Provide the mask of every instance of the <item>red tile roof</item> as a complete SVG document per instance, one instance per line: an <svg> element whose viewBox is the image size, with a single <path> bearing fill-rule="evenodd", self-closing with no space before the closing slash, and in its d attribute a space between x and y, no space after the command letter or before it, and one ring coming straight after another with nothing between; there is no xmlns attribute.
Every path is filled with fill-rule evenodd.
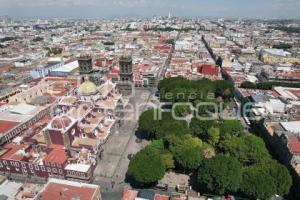
<svg viewBox="0 0 300 200"><path fill-rule="evenodd" d="M22 144L18 145L12 144L8 144L3 147L7 150L0 156L1 159L6 160L11 160L20 161L26 158L25 157L25 156L17 152L21 151L19 150L24 150L29 148L29 145Z"/></svg>
<svg viewBox="0 0 300 200"><path fill-rule="evenodd" d="M156 194L154 198L154 200L168 200L171 198L168 196L164 195Z"/></svg>
<svg viewBox="0 0 300 200"><path fill-rule="evenodd" d="M95 195L96 189L96 188L87 187L81 186L83 187L78 187L70 185L65 184L53 183L49 183L46 187L41 196L40 200L72 200L76 198L76 197L80 197L80 200L92 200L94 195Z"/></svg>
<svg viewBox="0 0 300 200"><path fill-rule="evenodd" d="M69 157L67 153L64 148L64 146L58 145L51 145L50 150L50 151L44 159L44 161L49 163L64 164L67 160Z"/></svg>
<svg viewBox="0 0 300 200"><path fill-rule="evenodd" d="M218 76L219 70L215 65L211 65L206 64L202 65L199 67L198 68L198 72L205 75Z"/></svg>
<svg viewBox="0 0 300 200"><path fill-rule="evenodd" d="M288 91L292 93L294 95L299 99L300 99L300 89L288 89Z"/></svg>
<svg viewBox="0 0 300 200"><path fill-rule="evenodd" d="M13 128L19 124L20 123L12 121L0 120L0 134L1 134L5 133Z"/></svg>
<svg viewBox="0 0 300 200"><path fill-rule="evenodd" d="M291 152L293 153L300 154L300 141L296 136L292 135L290 137L289 135L288 142L288 146Z"/></svg>
<svg viewBox="0 0 300 200"><path fill-rule="evenodd" d="M125 188L123 192L122 200L135 200L136 196L137 198L138 192L138 191L127 189L129 188Z"/></svg>

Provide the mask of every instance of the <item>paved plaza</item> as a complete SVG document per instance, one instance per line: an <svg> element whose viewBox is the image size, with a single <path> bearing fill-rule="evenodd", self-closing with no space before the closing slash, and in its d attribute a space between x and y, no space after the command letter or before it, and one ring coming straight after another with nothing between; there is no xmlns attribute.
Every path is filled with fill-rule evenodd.
<svg viewBox="0 0 300 200"><path fill-rule="evenodd" d="M116 197L117 193L120 193L126 183L124 183L125 178L129 162L128 155L136 153L146 146L149 142L144 140L140 142L136 142L137 138L135 134L138 127L138 117L147 107L142 105L150 101L152 93L147 89L140 89L136 91L135 96L131 98L130 103L134 108L139 107L137 114L136 113L137 117L130 117L130 120L126 120L119 128L117 125L116 131L114 131L108 140L103 146L103 152L102 157L99 161L94 173L94 183L98 184L101 186L104 196L108 195L106 199L110 199L108 196ZM129 113L124 115L127 117L132 114Z"/></svg>

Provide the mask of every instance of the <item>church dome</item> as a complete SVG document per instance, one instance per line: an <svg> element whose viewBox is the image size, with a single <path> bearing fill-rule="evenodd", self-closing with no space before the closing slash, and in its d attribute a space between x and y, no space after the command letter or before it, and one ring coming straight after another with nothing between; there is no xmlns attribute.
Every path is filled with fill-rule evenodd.
<svg viewBox="0 0 300 200"><path fill-rule="evenodd" d="M68 127L72 122L70 118L66 116L61 116L63 117L57 117L54 119L53 120L51 124L51 127L57 129L63 129Z"/></svg>
<svg viewBox="0 0 300 200"><path fill-rule="evenodd" d="M97 86L92 82L88 80L88 78L86 78L86 79L79 87L79 93L83 95L89 95L97 93Z"/></svg>

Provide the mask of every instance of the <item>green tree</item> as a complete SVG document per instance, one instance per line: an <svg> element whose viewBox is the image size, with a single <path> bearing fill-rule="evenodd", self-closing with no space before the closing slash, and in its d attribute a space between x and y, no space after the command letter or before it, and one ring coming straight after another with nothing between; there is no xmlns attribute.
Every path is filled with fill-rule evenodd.
<svg viewBox="0 0 300 200"><path fill-rule="evenodd" d="M240 87L243 88L252 89L256 89L256 84L248 81L246 81L242 83Z"/></svg>
<svg viewBox="0 0 300 200"><path fill-rule="evenodd" d="M269 199L272 195L276 194L276 186L274 182L274 179L264 170L259 166L256 165L245 168L243 171L243 176L241 187L241 191L246 195L252 198L257 199L257 198L262 199Z"/></svg>
<svg viewBox="0 0 300 200"><path fill-rule="evenodd" d="M276 188L276 194L281 195L283 195L288 194L290 189L292 185L292 179L290 174L286 167L279 163L275 160L269 160L269 161L262 163L261 162L261 166L266 172L268 174L274 179L273 182L275 184Z"/></svg>
<svg viewBox="0 0 300 200"><path fill-rule="evenodd" d="M190 129L193 135L195 135L201 138L202 139L204 139L207 134L209 129L214 126L216 125L216 124L215 120L201 120L196 118L192 118L191 122L190 123Z"/></svg>
<svg viewBox="0 0 300 200"><path fill-rule="evenodd" d="M267 149L266 148L264 141L260 138L256 136L252 135L248 135L250 136L240 137L233 137L226 139L219 144L219 148L224 154L228 154L233 157L237 158L241 163L245 165L249 165L261 162L267 160L271 159L270 155Z"/></svg>
<svg viewBox="0 0 300 200"><path fill-rule="evenodd" d="M221 96L224 100L228 100L234 96L234 86L231 82L224 80L218 80L214 82L215 92L216 97Z"/></svg>
<svg viewBox="0 0 300 200"><path fill-rule="evenodd" d="M244 135L244 128L241 123L237 120L224 120L223 123L220 124L220 131L223 136L229 135L230 136L240 136Z"/></svg>
<svg viewBox="0 0 300 200"><path fill-rule="evenodd" d="M216 127L211 127L208 131L208 138L207 142L212 145L214 146L218 144L220 139L220 129Z"/></svg>
<svg viewBox="0 0 300 200"><path fill-rule="evenodd" d="M148 137L152 139L160 139L165 137L168 135L173 134L179 136L186 134L190 134L190 130L187 122L183 120L179 121L178 120L174 120L170 112L164 112L162 113L162 117L160 120L157 116L156 118L153 116L158 115L158 110L151 109L146 111L140 116L139 121L139 129Z"/></svg>
<svg viewBox="0 0 300 200"><path fill-rule="evenodd" d="M184 117L190 114L191 112L191 107L188 105L177 105L175 108L175 113L177 117Z"/></svg>
<svg viewBox="0 0 300 200"><path fill-rule="evenodd" d="M170 44L174 46L175 44L175 43L174 39L167 39L165 42L165 43Z"/></svg>
<svg viewBox="0 0 300 200"><path fill-rule="evenodd" d="M163 177L165 172L165 166L161 158L160 152L156 149L151 147L152 146L147 146L147 147L136 154L132 159L129 164L127 174L129 177L133 178L135 184L136 184L140 186L147 186L155 183Z"/></svg>
<svg viewBox="0 0 300 200"><path fill-rule="evenodd" d="M165 151L164 145L164 141L161 139L159 140L154 140L145 148L150 148L158 151L160 154Z"/></svg>
<svg viewBox="0 0 300 200"><path fill-rule="evenodd" d="M203 158L203 144L201 140L190 135L186 135L182 137L175 140L173 144L171 144L170 149L174 156L177 166L185 171L188 170L193 170L197 169L200 164L200 163Z"/></svg>
<svg viewBox="0 0 300 200"><path fill-rule="evenodd" d="M42 37L38 37L40 36L36 37L33 39L33 42L37 42L42 41L45 39Z"/></svg>
<svg viewBox="0 0 300 200"><path fill-rule="evenodd" d="M284 49L285 50L290 49L294 46L291 45L286 43L282 43L278 44L273 45L273 47L271 48Z"/></svg>
<svg viewBox="0 0 300 200"><path fill-rule="evenodd" d="M162 101L183 102L193 102L197 100L202 101L212 100L215 96L224 98L222 100L229 100L234 94L234 89L233 84L228 81L223 80L213 81L205 78L195 81L187 80L181 77L176 77L178 78L173 78L165 79L159 82L158 88L160 92L160 96Z"/></svg>
<svg viewBox="0 0 300 200"><path fill-rule="evenodd" d="M156 138L163 138L167 136L167 135L171 135L182 136L186 134L190 134L190 132L187 121L180 120L182 121L172 120L168 120L162 119L164 120L160 121L160 125L158 129L156 134Z"/></svg>
<svg viewBox="0 0 300 200"><path fill-rule="evenodd" d="M242 180L242 174L241 169L242 167L238 160L234 158L222 155L218 155L210 159L203 160L198 170L197 175L197 179L198 185L202 191L200 192L212 192L217 194L222 195L226 192L233 192L237 191L239 187Z"/></svg>
<svg viewBox="0 0 300 200"><path fill-rule="evenodd" d="M159 122L155 117L155 113L157 113L153 108L142 113L140 117L139 118L138 125L139 123L139 129L143 131L146 135L147 137L154 138L156 132L159 126Z"/></svg>
<svg viewBox="0 0 300 200"><path fill-rule="evenodd" d="M165 149L164 142L161 138L160 140L154 140L145 148L150 148L157 151L161 156L161 159L164 165L166 170L173 169L175 167L174 162L173 156L169 151Z"/></svg>
<svg viewBox="0 0 300 200"><path fill-rule="evenodd" d="M162 161L164 164L166 170L174 169L175 167L173 156L170 152L163 152L165 153L161 154L161 157Z"/></svg>

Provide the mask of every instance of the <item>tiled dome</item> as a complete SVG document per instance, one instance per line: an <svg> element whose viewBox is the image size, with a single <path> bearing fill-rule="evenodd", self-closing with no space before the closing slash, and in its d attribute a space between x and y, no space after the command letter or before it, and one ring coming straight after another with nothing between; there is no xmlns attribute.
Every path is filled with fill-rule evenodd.
<svg viewBox="0 0 300 200"><path fill-rule="evenodd" d="M59 129L67 128L71 123L72 122L71 119L66 116L61 116L63 117L57 117L52 121L51 126L52 128Z"/></svg>
<svg viewBox="0 0 300 200"><path fill-rule="evenodd" d="M92 82L88 80L88 77L79 87L79 93L83 95L88 95L97 93L97 86Z"/></svg>

